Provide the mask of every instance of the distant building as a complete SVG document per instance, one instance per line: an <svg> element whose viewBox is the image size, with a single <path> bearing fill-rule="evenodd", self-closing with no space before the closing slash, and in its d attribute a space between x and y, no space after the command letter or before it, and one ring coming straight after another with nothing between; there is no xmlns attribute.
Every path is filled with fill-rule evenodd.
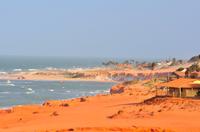
<svg viewBox="0 0 200 132"><path fill-rule="evenodd" d="M157 85L158 87L162 87L167 89L167 93L165 93L169 96L178 97L195 97L200 96L200 80L196 79L184 78L179 78L181 79L177 79L169 82L163 83Z"/></svg>

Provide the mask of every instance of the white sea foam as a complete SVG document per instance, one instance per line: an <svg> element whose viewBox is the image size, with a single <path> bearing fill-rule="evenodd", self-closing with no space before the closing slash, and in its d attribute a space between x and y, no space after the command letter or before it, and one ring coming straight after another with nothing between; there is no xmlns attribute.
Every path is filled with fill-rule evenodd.
<svg viewBox="0 0 200 132"><path fill-rule="evenodd" d="M72 91L68 90L64 92L70 93Z"/></svg>
<svg viewBox="0 0 200 132"><path fill-rule="evenodd" d="M9 80L8 79L6 83L9 84L12 82Z"/></svg>
<svg viewBox="0 0 200 132"><path fill-rule="evenodd" d="M22 71L22 69L13 69L13 71L18 72Z"/></svg>
<svg viewBox="0 0 200 132"><path fill-rule="evenodd" d="M8 82L2 83L0 85L3 86L15 86L15 84L14 84L9 80L6 81Z"/></svg>
<svg viewBox="0 0 200 132"><path fill-rule="evenodd" d="M27 91L26 94L31 94L35 93L35 91Z"/></svg>
<svg viewBox="0 0 200 132"><path fill-rule="evenodd" d="M96 93L92 91L88 92L91 94L95 94Z"/></svg>
<svg viewBox="0 0 200 132"><path fill-rule="evenodd" d="M27 88L28 92L27 90L26 94L31 94L36 92L31 88Z"/></svg>
<svg viewBox="0 0 200 132"><path fill-rule="evenodd" d="M103 90L104 93L109 93L111 91L107 90Z"/></svg>
<svg viewBox="0 0 200 132"><path fill-rule="evenodd" d="M39 69L28 69L28 71L37 71Z"/></svg>
<svg viewBox="0 0 200 132"><path fill-rule="evenodd" d="M103 91L99 90L96 90L93 92L97 93L101 93Z"/></svg>
<svg viewBox="0 0 200 132"><path fill-rule="evenodd" d="M0 72L0 75L4 75L8 73L6 72Z"/></svg>
<svg viewBox="0 0 200 132"><path fill-rule="evenodd" d="M44 68L47 70L57 70L57 68L49 67Z"/></svg>
<svg viewBox="0 0 200 132"><path fill-rule="evenodd" d="M12 86L13 87L17 85L13 84L7 84L7 86Z"/></svg>
<svg viewBox="0 0 200 132"><path fill-rule="evenodd" d="M109 93L109 90L94 90L96 91L91 91L88 93L93 94L106 93Z"/></svg>
<svg viewBox="0 0 200 132"><path fill-rule="evenodd" d="M33 91L32 88L29 88L26 90Z"/></svg>
<svg viewBox="0 0 200 132"><path fill-rule="evenodd" d="M48 90L51 92L52 92L55 90L53 89Z"/></svg>

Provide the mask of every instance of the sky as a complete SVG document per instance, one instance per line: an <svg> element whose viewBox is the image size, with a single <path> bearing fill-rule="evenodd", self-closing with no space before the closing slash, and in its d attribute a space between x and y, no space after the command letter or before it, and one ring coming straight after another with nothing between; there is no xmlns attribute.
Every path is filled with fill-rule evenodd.
<svg viewBox="0 0 200 132"><path fill-rule="evenodd" d="M97 57L142 58L158 58L156 59L173 57L182 58L187 58L199 54L200 48L200 0L194 0L130 0L31 0L5 0L0 2L0 55L29 56L55 56L78 57Z"/></svg>

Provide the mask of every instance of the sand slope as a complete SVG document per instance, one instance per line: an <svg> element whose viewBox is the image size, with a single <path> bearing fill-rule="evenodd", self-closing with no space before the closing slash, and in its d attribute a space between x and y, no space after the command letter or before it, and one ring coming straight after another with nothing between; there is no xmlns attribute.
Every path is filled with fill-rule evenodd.
<svg viewBox="0 0 200 132"><path fill-rule="evenodd" d="M173 98L165 97L154 97L155 93L151 91L147 88L143 86L137 85L137 89L134 85L131 90L129 86L129 91L133 90L130 95L128 92L123 92L119 94L105 95L99 95L91 97L86 97L69 100L57 101L48 101L40 105L19 106L9 109L0 111L0 131L10 132L37 131L41 132L46 131L87 131L91 132L106 131L122 131L126 132L133 131L137 131L141 132L145 131L158 132L165 131L193 132L200 131L200 100L184 99Z"/></svg>

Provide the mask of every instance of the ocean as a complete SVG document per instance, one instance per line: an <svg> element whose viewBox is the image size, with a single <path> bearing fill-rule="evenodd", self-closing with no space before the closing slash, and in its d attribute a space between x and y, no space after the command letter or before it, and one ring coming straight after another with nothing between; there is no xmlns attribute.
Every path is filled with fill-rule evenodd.
<svg viewBox="0 0 200 132"><path fill-rule="evenodd" d="M22 57L16 56L18 57L10 56L0 56L0 72L4 72L21 71L35 70L44 69L48 69L52 68L63 69L82 68L86 68L97 67L102 66L102 62L105 61L109 60L110 59L92 58L86 58L64 57Z"/></svg>
<svg viewBox="0 0 200 132"><path fill-rule="evenodd" d="M103 93L108 93L110 87L115 84L114 83L110 83L106 82L107 83L97 82L87 82L69 81L61 83L57 81L11 81L1 80L0 83L0 108L5 108L10 107L15 105L32 104L40 104L47 100L56 100L69 99L84 96L89 96L98 94Z"/></svg>
<svg viewBox="0 0 200 132"><path fill-rule="evenodd" d="M103 93L108 93L110 88L114 85L114 83L102 82L94 82L68 81L61 83L58 81L32 81L18 80L14 81L4 80L0 80L0 108L5 108L17 105L32 104L40 104L47 100L58 100L69 99L84 96L88 96ZM105 59L88 59L84 58L84 59L79 58L45 57L0 57L0 72L9 72L24 71L28 71L42 69L50 69L48 68L57 69L62 69L83 68L100 67L102 62L107 60Z"/></svg>

